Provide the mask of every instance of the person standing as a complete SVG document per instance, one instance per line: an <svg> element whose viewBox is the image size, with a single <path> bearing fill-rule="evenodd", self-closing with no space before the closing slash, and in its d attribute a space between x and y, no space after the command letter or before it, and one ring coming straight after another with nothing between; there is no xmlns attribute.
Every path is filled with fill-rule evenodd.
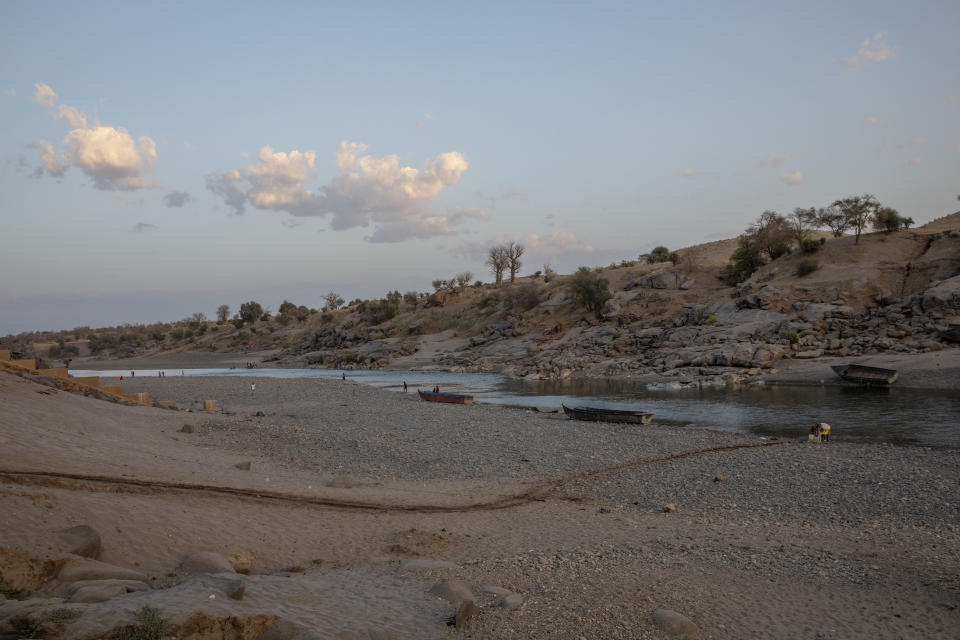
<svg viewBox="0 0 960 640"><path fill-rule="evenodd" d="M251 384L251 393L255 392L256 386L256 385L253 381Z"/></svg>

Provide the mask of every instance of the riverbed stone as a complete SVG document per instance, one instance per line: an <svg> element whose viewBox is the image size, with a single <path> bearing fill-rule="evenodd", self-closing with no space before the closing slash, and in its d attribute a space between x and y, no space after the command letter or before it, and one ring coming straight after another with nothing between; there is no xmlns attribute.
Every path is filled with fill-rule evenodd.
<svg viewBox="0 0 960 640"><path fill-rule="evenodd" d="M700 629L687 617L675 611L668 609L657 609L653 614L653 620L656 626L665 633L670 636L677 636L695 633Z"/></svg>
<svg viewBox="0 0 960 640"><path fill-rule="evenodd" d="M181 571L187 575L229 573L235 573L234 569L227 558L215 552L207 551L190 552L183 557L180 566Z"/></svg>
<svg viewBox="0 0 960 640"><path fill-rule="evenodd" d="M88 525L79 525L75 526L56 530L62 548L65 552L88 558L95 559L99 556L101 549L101 538L98 532L92 527Z"/></svg>
<svg viewBox="0 0 960 640"><path fill-rule="evenodd" d="M56 578L62 583L71 583L83 580L105 580L110 579L139 581L145 583L149 580L146 575L141 572L90 559L79 559L68 562L60 570Z"/></svg>

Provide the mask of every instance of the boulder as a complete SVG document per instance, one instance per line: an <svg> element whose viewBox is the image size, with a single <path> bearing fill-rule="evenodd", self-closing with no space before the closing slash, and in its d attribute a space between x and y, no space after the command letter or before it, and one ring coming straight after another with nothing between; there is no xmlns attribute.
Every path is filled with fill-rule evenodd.
<svg viewBox="0 0 960 640"><path fill-rule="evenodd" d="M923 310L927 312L934 311L938 311L942 313L956 313L960 312L960 275L942 281L935 286L929 288L923 293L922 304Z"/></svg>
<svg viewBox="0 0 960 640"><path fill-rule="evenodd" d="M605 301L601 310L601 316L606 319L611 319L617 317L621 312L621 302L615 298L611 298Z"/></svg>
<svg viewBox="0 0 960 640"><path fill-rule="evenodd" d="M229 573L236 573L229 560L216 552L204 551L188 553L182 560L180 566L180 570L187 575L206 574Z"/></svg>
<svg viewBox="0 0 960 640"><path fill-rule="evenodd" d="M184 424L180 430L180 432L188 434L192 434L196 432L195 426L191 424Z"/></svg>
<svg viewBox="0 0 960 640"><path fill-rule="evenodd" d="M141 572L89 559L81 559L68 562L60 570L56 578L62 583L71 583L83 580L129 580L147 583L148 577Z"/></svg>
<svg viewBox="0 0 960 640"><path fill-rule="evenodd" d="M122 581L104 580L102 581L89 581L90 583L76 590L67 601L71 603L95 603L104 602L113 598L125 595L129 592L122 584L117 584Z"/></svg>
<svg viewBox="0 0 960 640"><path fill-rule="evenodd" d="M678 284L676 274L670 273L657 273L648 275L641 279L640 283L640 287L644 288L661 289L676 289Z"/></svg>
<svg viewBox="0 0 960 640"><path fill-rule="evenodd" d="M93 559L98 558L101 548L101 539L99 533L94 529L88 525L77 525L77 526L55 530L64 551L71 554Z"/></svg>
<svg viewBox="0 0 960 640"><path fill-rule="evenodd" d="M431 588L430 593L434 595L442 598L454 604L459 604L467 600L472 600L474 596L468 584L459 580L441 581Z"/></svg>
<svg viewBox="0 0 960 640"><path fill-rule="evenodd" d="M92 587L97 587L118 586L123 588L125 593L147 591L152 588L147 583L133 580L107 579L109 580L83 580L67 584L60 591L68 596L71 601L78 601L73 599L76 595L78 591Z"/></svg>
<svg viewBox="0 0 960 640"><path fill-rule="evenodd" d="M699 629L690 619L683 615L672 610L666 609L657 609L653 614L653 620L656 626L665 633L670 636L676 636L696 633Z"/></svg>
<svg viewBox="0 0 960 640"><path fill-rule="evenodd" d="M810 350L800 351L794 355L795 358L802 359L809 359L822 357L824 353L823 349L812 349Z"/></svg>

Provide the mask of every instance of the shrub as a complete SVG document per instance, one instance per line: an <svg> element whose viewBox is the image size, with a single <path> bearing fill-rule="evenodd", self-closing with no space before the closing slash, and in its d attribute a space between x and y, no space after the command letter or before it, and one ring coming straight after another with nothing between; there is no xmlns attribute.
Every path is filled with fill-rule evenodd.
<svg viewBox="0 0 960 640"><path fill-rule="evenodd" d="M797 333L795 332L789 332L786 337L788 341L791 344L797 344L799 341L799 337Z"/></svg>
<svg viewBox="0 0 960 640"><path fill-rule="evenodd" d="M500 304L501 300L500 292L494 290L493 292L486 294L480 301L479 305L481 308L486 307L494 307Z"/></svg>
<svg viewBox="0 0 960 640"><path fill-rule="evenodd" d="M612 297L607 279L603 278L586 267L581 267L576 273L570 283L572 300L578 305L592 311L599 311L604 303Z"/></svg>
<svg viewBox="0 0 960 640"><path fill-rule="evenodd" d="M145 605L135 615L135 624L114 630L112 640L161 640L170 623L162 615L160 610Z"/></svg>
<svg viewBox="0 0 960 640"><path fill-rule="evenodd" d="M407 304L411 306L415 306L417 304L419 296L416 291L408 291L403 294L403 301Z"/></svg>
<svg viewBox="0 0 960 640"><path fill-rule="evenodd" d="M235 318L232 322L233 326L237 329L241 329L244 325L245 323L243 319L241 318Z"/></svg>
<svg viewBox="0 0 960 640"><path fill-rule="evenodd" d="M237 340L241 342L243 342L248 341L251 337L251 333L250 333L246 331L241 331L237 336Z"/></svg>
<svg viewBox="0 0 960 640"><path fill-rule="evenodd" d="M808 239L803 240L801 245L801 249L804 254L813 254L820 250L821 246L823 245L822 238L820 240Z"/></svg>
<svg viewBox="0 0 960 640"><path fill-rule="evenodd" d="M804 258L798 262L796 269L796 274L801 277L808 275L816 271L819 267L817 260L810 258Z"/></svg>
<svg viewBox="0 0 960 640"><path fill-rule="evenodd" d="M514 288L507 293L507 302L511 308L518 309L525 311L532 309L538 305L540 301L540 289L536 284L531 282Z"/></svg>
<svg viewBox="0 0 960 640"><path fill-rule="evenodd" d="M718 319L715 315L710 315L708 318L708 323L713 324L717 323Z"/></svg>

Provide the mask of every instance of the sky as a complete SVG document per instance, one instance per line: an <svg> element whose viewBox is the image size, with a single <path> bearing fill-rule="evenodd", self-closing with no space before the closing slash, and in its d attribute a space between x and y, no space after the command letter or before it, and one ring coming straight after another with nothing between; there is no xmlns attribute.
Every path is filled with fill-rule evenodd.
<svg viewBox="0 0 960 640"><path fill-rule="evenodd" d="M960 13L959 2L390 2L345 3L239 2L0 2L0 334L177 320L253 299L275 311L284 299L318 308L329 290L349 299L379 297L389 291L430 291L430 282L467 271L488 282L485 251L509 239L525 245L521 275L549 266L562 273L634 258L660 244L673 249L737 235L763 211L825 205L847 195L870 193L920 224L960 209Z"/></svg>

